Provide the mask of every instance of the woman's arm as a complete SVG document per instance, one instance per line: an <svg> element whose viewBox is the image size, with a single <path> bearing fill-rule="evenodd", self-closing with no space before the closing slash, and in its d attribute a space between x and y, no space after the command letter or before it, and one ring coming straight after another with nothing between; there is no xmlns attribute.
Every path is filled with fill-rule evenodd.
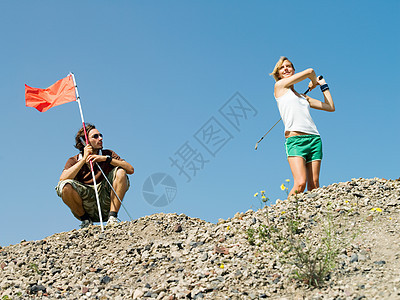
<svg viewBox="0 0 400 300"><path fill-rule="evenodd" d="M310 79L314 86L314 87L311 88L315 88L318 84L316 75L313 69L309 68L301 72L295 73L294 75L287 78L280 79L280 80L276 82L275 86L282 88L288 88L297 83L302 81L306 79Z"/></svg>
<svg viewBox="0 0 400 300"><path fill-rule="evenodd" d="M324 102L312 98L307 96L308 95L304 95L309 103L311 108L322 110L330 112L334 112L335 108L333 100L330 92L328 88L323 92L324 98ZM322 86L324 84L326 84L325 79L322 78L321 80L318 80L318 84Z"/></svg>
<svg viewBox="0 0 400 300"><path fill-rule="evenodd" d="M311 81L309 85L309 89L311 90L317 86L318 85L316 75L313 69L311 68L310 68L295 74L294 75L287 78L281 79L275 83L274 90L274 94L276 98L278 98L284 94L287 90L288 89L295 84L309 78Z"/></svg>

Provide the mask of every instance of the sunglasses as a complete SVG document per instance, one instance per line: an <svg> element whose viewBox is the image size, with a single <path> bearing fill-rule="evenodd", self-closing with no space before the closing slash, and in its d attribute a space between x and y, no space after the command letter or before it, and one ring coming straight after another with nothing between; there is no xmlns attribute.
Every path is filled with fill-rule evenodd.
<svg viewBox="0 0 400 300"><path fill-rule="evenodd" d="M100 132L99 134L95 134L91 137L94 139L98 139L99 137L103 137L103 136Z"/></svg>

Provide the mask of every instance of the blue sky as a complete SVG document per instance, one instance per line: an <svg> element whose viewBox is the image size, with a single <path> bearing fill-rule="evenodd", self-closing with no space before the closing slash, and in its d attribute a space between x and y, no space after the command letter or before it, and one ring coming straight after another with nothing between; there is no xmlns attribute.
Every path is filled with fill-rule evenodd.
<svg viewBox="0 0 400 300"><path fill-rule="evenodd" d="M78 228L79 221L75 219L54 190L66 160L76 153L73 143L74 135L81 125L77 103L70 103L55 107L44 113L25 107L24 84L44 89L71 72L75 73L86 121L94 123L104 135L104 147L113 150L135 167L135 174L130 177L132 185L125 198L125 205L132 217L137 218L159 212L184 214L213 222L261 205L252 197L256 191L265 190L272 202L286 197L279 187L291 174L285 155L282 123L276 126L254 151L255 142L280 118L273 95L274 80L268 75L281 55L289 56L298 71L311 67L329 83L336 107L335 113L311 111L323 140L324 152L320 182L322 186L361 177L399 179L398 136L397 130L400 108L398 92L400 43L398 37L400 1L199 1L4 1L0 3L2 90L1 128L2 134L0 186L1 192L0 245L5 246L25 240L38 240L55 233ZM157 173L167 174L176 184L176 195L167 206L159 207L149 204L143 195L143 186L148 177ZM205 134L208 127L220 131L212 145ZM183 169L191 179L172 164L172 160L182 164L184 158L189 159ZM320 100L322 93L316 89L309 94ZM307 82L296 85L297 91L304 92ZM153 194L160 195L165 191L159 184ZM127 214L121 209L120 219L129 220ZM236 104L243 104L244 110L235 110ZM227 114L230 107L235 114Z"/></svg>

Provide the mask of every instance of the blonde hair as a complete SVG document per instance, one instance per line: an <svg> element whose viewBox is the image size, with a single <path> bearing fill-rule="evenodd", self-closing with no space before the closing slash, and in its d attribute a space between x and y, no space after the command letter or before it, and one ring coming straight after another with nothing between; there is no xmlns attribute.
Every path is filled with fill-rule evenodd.
<svg viewBox="0 0 400 300"><path fill-rule="evenodd" d="M280 80L279 74L279 70L285 60L286 60L291 63L293 70L295 70L293 63L286 57L282 55L276 64L273 70L269 75L273 76L276 82Z"/></svg>

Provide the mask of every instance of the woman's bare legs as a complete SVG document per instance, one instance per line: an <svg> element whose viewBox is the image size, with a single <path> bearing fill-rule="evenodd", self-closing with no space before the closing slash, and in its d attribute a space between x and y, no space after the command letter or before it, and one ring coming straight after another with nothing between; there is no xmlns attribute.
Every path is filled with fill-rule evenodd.
<svg viewBox="0 0 400 300"><path fill-rule="evenodd" d="M300 193L304 191L307 183L307 169L305 161L302 157L294 156L292 156L287 158L290 166L294 181L294 184L292 189L289 194L289 196L293 195L297 193Z"/></svg>
<svg viewBox="0 0 400 300"><path fill-rule="evenodd" d="M306 164L304 159L302 157L298 157L292 156L294 157L288 157L288 161L291 169L294 181L293 187L289 194L289 196L293 195L297 193L301 193L305 191L306 185L309 191L319 187L319 177L321 164L320 160L313 161Z"/></svg>
<svg viewBox="0 0 400 300"><path fill-rule="evenodd" d="M306 164L307 172L307 189L310 191L314 189L319 187L319 177L321 164L321 160L315 160L317 161L313 161Z"/></svg>

